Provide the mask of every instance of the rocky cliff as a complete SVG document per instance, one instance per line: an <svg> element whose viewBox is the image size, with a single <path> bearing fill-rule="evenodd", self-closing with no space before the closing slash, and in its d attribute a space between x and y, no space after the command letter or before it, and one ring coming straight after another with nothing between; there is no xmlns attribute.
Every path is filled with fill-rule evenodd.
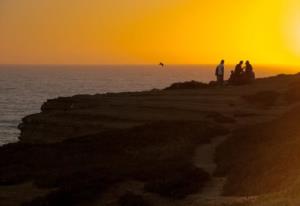
<svg viewBox="0 0 300 206"><path fill-rule="evenodd" d="M255 84L238 87L227 87L223 88L207 87L202 86L195 89L180 89L180 84L174 89L160 90L156 90L145 92L122 93L116 94L82 95L78 95L71 97L62 97L50 100L43 104L41 108L41 113L32 115L25 117L19 127L21 131L20 139L22 142L35 143L49 143L58 142L63 140L97 133L114 129L130 128L136 126L155 121L186 120L186 121L211 120L223 123L232 122L232 117L240 115L254 113L256 108L248 107L241 98L243 96L256 93L260 91L281 91L287 88L290 82L295 77L281 76L280 77L258 80ZM183 83L184 88L187 83Z"/></svg>
<svg viewBox="0 0 300 206"><path fill-rule="evenodd" d="M296 88L290 89L291 85L297 85L298 76L283 76L261 79L250 85L218 87L203 86L191 89L181 89L179 83L173 89L126 93L90 95L78 95L71 97L60 97L56 99L49 100L42 105L40 113L25 117L19 127L21 131L20 142L14 144L6 145L0 149L0 196L7 205L57 205L98 205L90 202L101 199L106 194L111 205L125 205L129 204L148 205L144 200L145 194L158 194L164 198L179 201L191 194L199 193L211 178L209 174L202 169L194 165L192 161L196 148L203 144L207 144L215 137L226 134L232 130L241 128L245 125L263 122L279 116L296 101L300 99ZM118 192L108 192L116 186L120 188ZM131 186L136 194L126 193ZM9 188L16 193L8 193ZM125 185L124 189L119 185Z"/></svg>

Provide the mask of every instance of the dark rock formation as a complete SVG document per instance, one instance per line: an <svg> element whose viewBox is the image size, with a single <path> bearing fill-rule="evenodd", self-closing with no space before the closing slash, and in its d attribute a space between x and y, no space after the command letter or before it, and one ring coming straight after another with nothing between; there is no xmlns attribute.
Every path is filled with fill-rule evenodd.
<svg viewBox="0 0 300 206"><path fill-rule="evenodd" d="M109 101L111 95L78 95L77 96L60 98L49 100L41 106L42 113L31 115L24 118L19 126L21 132L20 139L22 142L33 143L52 143L87 135L90 135L116 128L126 128L139 125L139 123L134 120L126 119L119 117L117 111L109 111L114 109L114 102ZM118 96L122 97L122 94L117 94L115 98L118 102Z"/></svg>
<svg viewBox="0 0 300 206"><path fill-rule="evenodd" d="M167 90L171 90L188 89L201 89L211 87L209 86L211 85L207 84L201 82L193 81L186 81L188 82L176 83L175 83L170 86L164 89Z"/></svg>

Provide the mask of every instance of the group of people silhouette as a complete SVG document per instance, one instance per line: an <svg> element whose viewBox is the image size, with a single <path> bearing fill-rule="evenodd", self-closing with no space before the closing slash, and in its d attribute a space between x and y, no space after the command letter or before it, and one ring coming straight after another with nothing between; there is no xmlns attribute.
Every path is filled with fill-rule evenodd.
<svg viewBox="0 0 300 206"><path fill-rule="evenodd" d="M255 80L255 74L253 70L253 68L249 61L247 60L245 64L245 67L243 67L244 61L240 61L235 67L235 69L231 71L231 74L229 79L228 80L228 84L235 85L240 85L250 83L254 80ZM225 65L225 61L223 60L222 59L220 63L217 67L215 73L217 79L217 83L221 85L225 84L224 83Z"/></svg>

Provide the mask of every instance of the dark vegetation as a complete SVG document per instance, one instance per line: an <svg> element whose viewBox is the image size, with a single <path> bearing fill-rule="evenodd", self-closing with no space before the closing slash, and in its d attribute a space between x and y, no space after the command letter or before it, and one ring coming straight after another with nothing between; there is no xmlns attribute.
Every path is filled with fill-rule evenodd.
<svg viewBox="0 0 300 206"><path fill-rule="evenodd" d="M243 96L243 99L248 103L253 106L264 109L269 107L274 106L274 105L279 97L280 97L280 93L276 91L262 91L252 95Z"/></svg>
<svg viewBox="0 0 300 206"><path fill-rule="evenodd" d="M205 118L211 119L218 123L227 123L232 124L230 123L234 123L237 121L233 118L228 116L226 116L218 112L211 112L205 116L207 117Z"/></svg>
<svg viewBox="0 0 300 206"><path fill-rule="evenodd" d="M285 98L286 99L288 103L296 103L300 101L300 80L298 79L296 80L290 84L290 86L286 93L284 94Z"/></svg>
<svg viewBox="0 0 300 206"><path fill-rule="evenodd" d="M119 198L118 203L121 206L150 206L150 204L145 200L144 199L141 195L137 195L132 193L128 193L124 195Z"/></svg>
<svg viewBox="0 0 300 206"><path fill-rule="evenodd" d="M300 118L300 107L296 107L279 119L271 122L248 127L237 131L217 149L216 160L218 164L217 175L228 175L228 181L225 187L225 195L257 195L272 192L277 192L285 189L291 185L298 178L300 169L300 130L299 126Z"/></svg>
<svg viewBox="0 0 300 206"><path fill-rule="evenodd" d="M161 178L155 179L145 185L145 190L149 192L157 193L165 197L169 197L177 199L181 199L185 197L190 194L194 193L200 190L204 185L210 178L210 176L205 172L198 168L196 168L191 165L185 165L191 169L184 168L187 170L186 176L182 176L182 169L173 171L173 174L167 178Z"/></svg>
<svg viewBox="0 0 300 206"><path fill-rule="evenodd" d="M101 193L114 184L128 180L138 180L146 183L145 189L171 198L181 198L200 189L210 177L200 169L195 168L190 161L194 150L198 144L207 143L215 136L225 134L226 130L212 124L204 122L157 122L129 129L104 132L94 135L77 138L58 143L39 145L35 144L17 143L3 146L0 150L0 185L10 185L32 180L39 188L55 188L55 191L44 197L38 198L23 205L29 206L46 205L77 205L83 202L87 202L100 197Z"/></svg>
<svg viewBox="0 0 300 206"><path fill-rule="evenodd" d="M170 90L187 89L202 89L209 88L210 86L209 84L201 83L203 82L191 81L186 81L188 82L183 82L175 83L170 86L164 89L166 90Z"/></svg>

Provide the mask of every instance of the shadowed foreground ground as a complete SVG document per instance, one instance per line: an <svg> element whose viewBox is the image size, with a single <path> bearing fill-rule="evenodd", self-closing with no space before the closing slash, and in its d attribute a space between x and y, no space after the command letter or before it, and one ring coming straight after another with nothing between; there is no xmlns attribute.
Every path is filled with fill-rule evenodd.
<svg viewBox="0 0 300 206"><path fill-rule="evenodd" d="M178 84L165 90L156 90L144 92L97 95L85 95L49 100L41 108L42 112L25 118L20 126L21 132L20 142L4 146L0 150L0 204L9 205L141 205L209 205L244 204L244 199L237 196L255 196L257 200L254 204L260 204L261 198L266 198L276 192L277 199L282 198L281 191L296 191L296 186L291 186L298 179L299 163L298 141L300 134L298 127L300 110L297 105L300 98L298 75L292 76L282 76L257 80L254 84L234 87L214 87L193 82L192 89L189 84ZM208 200L205 196L213 192L215 187L220 191ZM226 139L219 138L226 135Z"/></svg>

